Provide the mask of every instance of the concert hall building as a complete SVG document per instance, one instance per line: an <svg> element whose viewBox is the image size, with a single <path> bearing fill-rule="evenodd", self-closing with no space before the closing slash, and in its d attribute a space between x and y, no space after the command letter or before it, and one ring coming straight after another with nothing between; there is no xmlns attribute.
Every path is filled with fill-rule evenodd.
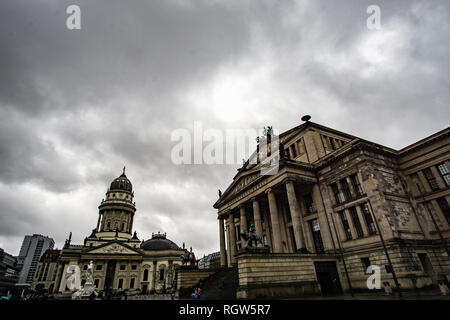
<svg viewBox="0 0 450 320"><path fill-rule="evenodd" d="M395 277L402 289L422 288L450 278L450 260L444 242L450 240L450 128L445 129L400 150L396 150L312 122L308 121L277 136L267 136L268 160L279 164L267 172L262 171L265 162L259 159L262 143L238 172L232 182L214 205L218 212L221 266L237 269L239 277L238 298L250 298L338 293L351 290L367 290L367 266L374 265L381 269L381 281L396 287ZM261 236L268 250L244 250L245 242L240 236L240 231L247 228L254 223L256 233Z"/></svg>

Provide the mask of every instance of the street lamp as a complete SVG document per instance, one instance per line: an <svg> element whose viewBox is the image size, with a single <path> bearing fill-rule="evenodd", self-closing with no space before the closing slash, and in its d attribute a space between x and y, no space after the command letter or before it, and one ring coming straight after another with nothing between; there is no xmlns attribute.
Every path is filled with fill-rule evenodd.
<svg viewBox="0 0 450 320"><path fill-rule="evenodd" d="M386 246L382 235L381 230L378 224L378 220L377 220L372 207L369 199L367 199L370 209L371 214L374 221L384 249L390 268L395 284L398 290L399 297L402 297L401 288L400 290L400 285L396 276L396 274L392 263Z"/></svg>
<svg viewBox="0 0 450 320"><path fill-rule="evenodd" d="M417 185L416 183L419 192L422 197L424 205L428 213L429 214L442 242L444 248L446 252L448 257L450 257L450 253L445 239L442 235L437 223L429 208L428 203L425 199L425 198L418 183Z"/></svg>

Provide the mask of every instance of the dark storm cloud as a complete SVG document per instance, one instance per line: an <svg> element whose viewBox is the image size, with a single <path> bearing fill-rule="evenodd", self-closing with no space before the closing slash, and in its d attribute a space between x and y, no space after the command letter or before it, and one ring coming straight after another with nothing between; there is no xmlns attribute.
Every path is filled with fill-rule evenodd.
<svg viewBox="0 0 450 320"><path fill-rule="evenodd" d="M446 1L301 1L17 1L7 0L0 3L0 148L1 226L15 225L0 231L0 245L11 251L18 251L20 244L10 242L27 233L46 232L61 244L68 231L74 231L74 241L81 241L96 224L97 206L113 178L119 175L123 165L127 165L127 174L133 183L138 210L134 226L145 239L158 230L168 232L168 236L180 245L184 241L203 253L218 249L216 216L212 205L217 198L217 188L226 189L240 165L174 165L171 160L171 133L178 128L192 129L192 121L203 121L205 129L258 128L268 124L285 130L297 125L302 114L311 113L314 121L396 148L402 147L449 125L449 60L450 9ZM81 31L66 30L66 6L77 3L81 8ZM366 28L366 7L375 3L381 7L381 30L371 31Z"/></svg>
<svg viewBox="0 0 450 320"><path fill-rule="evenodd" d="M221 6L203 5L201 9L188 9L170 1L136 1L131 5L122 1L84 1L76 2L82 9L82 31L68 31L65 26L65 7L73 2L62 3L58 1L38 2L26 2L26 7L15 1L7 1L1 14L3 41L9 43L4 48L1 60L4 80L8 80L8 87L1 94L3 104L11 104L33 113L48 107L52 113L59 107L71 109L81 107L81 101L88 101L101 107L117 95L138 93L161 99L161 95L176 90L184 84L207 76L218 63L241 53L248 39L243 19ZM159 109L149 105L154 108L155 115L160 115ZM56 99L48 102L48 98Z"/></svg>

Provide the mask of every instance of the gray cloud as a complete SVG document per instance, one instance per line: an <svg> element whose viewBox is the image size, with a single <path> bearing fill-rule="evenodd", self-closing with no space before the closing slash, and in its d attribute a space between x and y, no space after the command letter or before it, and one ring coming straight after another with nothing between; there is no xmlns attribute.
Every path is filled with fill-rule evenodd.
<svg viewBox="0 0 450 320"><path fill-rule="evenodd" d="M366 8L374 1L149 1L28 1L6 0L0 4L0 155L0 246L13 253L18 252L23 235L36 232L51 235L60 247L69 231L74 231L74 241L82 241L96 224L98 205L113 178L119 175L123 164L134 186L138 212L135 223L139 236L148 239L152 232L165 231L173 241L193 246L198 255L218 250L217 223L213 204L217 198L217 188L224 190L231 181L239 165L173 165L170 156L174 142L170 141L170 133L177 128L191 129L194 121L202 121L205 129L258 128L270 124L282 131L297 125L302 114L310 113L315 121L394 148L400 148L448 126L449 120L449 55L450 11L447 1L380 1L382 30L372 31L366 28ZM82 12L82 31L70 31L65 28L65 9L70 4L79 4Z"/></svg>

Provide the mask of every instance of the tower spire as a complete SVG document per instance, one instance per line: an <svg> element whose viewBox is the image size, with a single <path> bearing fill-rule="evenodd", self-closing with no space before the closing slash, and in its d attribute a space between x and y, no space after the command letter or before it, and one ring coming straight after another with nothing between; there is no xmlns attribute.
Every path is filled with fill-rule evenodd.
<svg viewBox="0 0 450 320"><path fill-rule="evenodd" d="M125 175L126 166L124 166L123 169L123 175Z"/></svg>

